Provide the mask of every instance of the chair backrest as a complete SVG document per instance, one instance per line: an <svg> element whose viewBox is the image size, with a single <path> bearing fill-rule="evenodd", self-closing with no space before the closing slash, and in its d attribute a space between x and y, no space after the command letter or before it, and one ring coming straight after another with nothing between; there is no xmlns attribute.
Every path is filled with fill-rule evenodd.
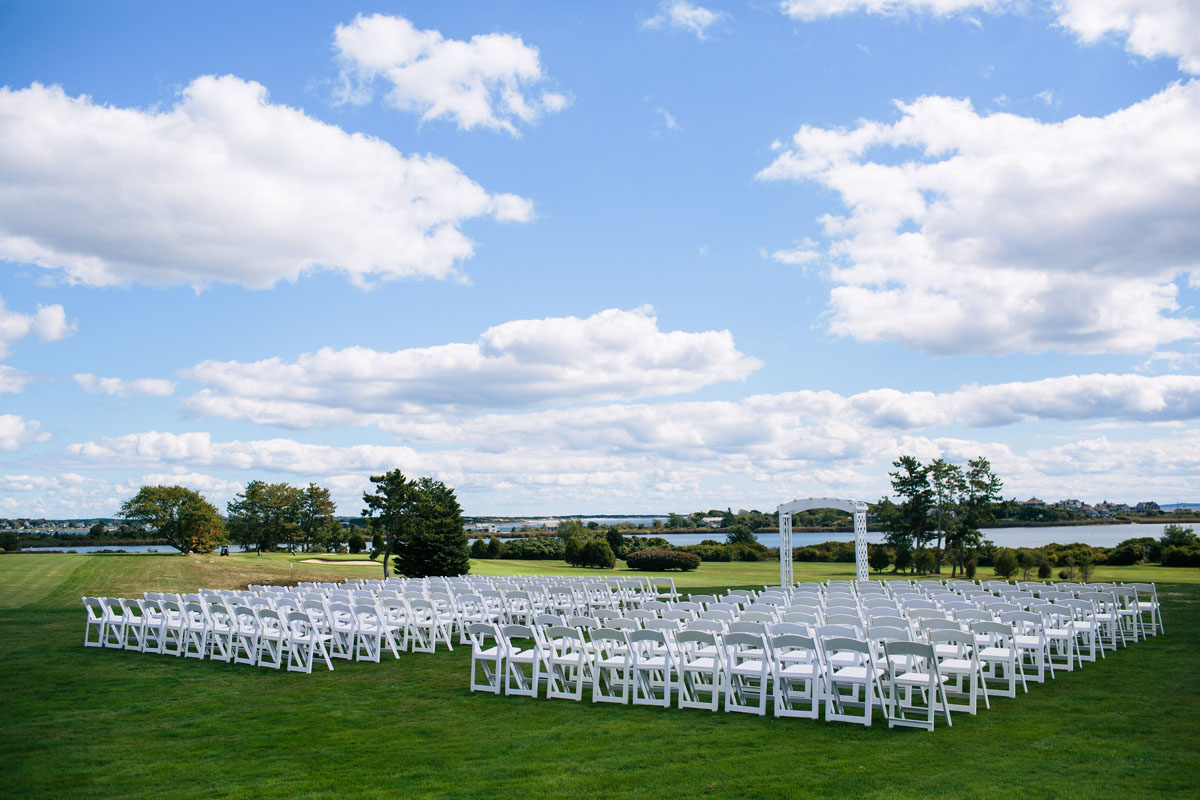
<svg viewBox="0 0 1200 800"><path fill-rule="evenodd" d="M855 639L861 635L861 631L857 627L835 624L829 624L816 627L816 638L819 640L832 637L851 638Z"/></svg>
<svg viewBox="0 0 1200 800"><path fill-rule="evenodd" d="M921 642L886 640L883 644L885 654L889 659L897 657L909 657L908 666L910 670L916 665L911 661L912 657L925 659L929 669L936 669L936 661L934 647L930 644Z"/></svg>
<svg viewBox="0 0 1200 800"><path fill-rule="evenodd" d="M710 632L716 635L723 634L725 629L723 624L716 621L699 619L688 622L685 626L685 630Z"/></svg>
<svg viewBox="0 0 1200 800"><path fill-rule="evenodd" d="M782 615L783 622L805 624L812 626L820 624L820 619L818 615L799 611L789 611Z"/></svg>
<svg viewBox="0 0 1200 800"><path fill-rule="evenodd" d="M690 651L703 647L711 647L715 646L717 642L716 635L712 632L700 630L683 630L676 634L675 639L682 649Z"/></svg>
<svg viewBox="0 0 1200 800"><path fill-rule="evenodd" d="M619 630L634 631L641 629L639 623L635 620L618 617L606 619L603 623L607 628Z"/></svg>
<svg viewBox="0 0 1200 800"><path fill-rule="evenodd" d="M864 624L858 615L844 614L828 614L826 617L826 625L843 625L861 628Z"/></svg>
<svg viewBox="0 0 1200 800"><path fill-rule="evenodd" d="M812 631L812 627L804 623L788 622L776 622L767 625L767 629L770 636L793 635L811 636Z"/></svg>
<svg viewBox="0 0 1200 800"><path fill-rule="evenodd" d="M887 641L912 641L912 636L911 632L907 627L901 628L886 626L871 626L867 632L867 639L874 642Z"/></svg>
<svg viewBox="0 0 1200 800"><path fill-rule="evenodd" d="M728 628L729 633L748 633L761 636L766 634L766 623L759 622L739 621L729 623Z"/></svg>
<svg viewBox="0 0 1200 800"><path fill-rule="evenodd" d="M567 616L566 623L568 626L585 630L593 630L599 628L599 622L595 617L578 615Z"/></svg>
<svg viewBox="0 0 1200 800"><path fill-rule="evenodd" d="M945 629L941 630L931 630L927 633L930 644L944 644L958 647L958 656L962 657L968 654L974 656L977 644L974 634L957 629Z"/></svg>
<svg viewBox="0 0 1200 800"><path fill-rule="evenodd" d="M945 630L962 631L958 622L941 618L929 618L927 619L922 619L919 624L920 628L928 635L929 631L940 630Z"/></svg>

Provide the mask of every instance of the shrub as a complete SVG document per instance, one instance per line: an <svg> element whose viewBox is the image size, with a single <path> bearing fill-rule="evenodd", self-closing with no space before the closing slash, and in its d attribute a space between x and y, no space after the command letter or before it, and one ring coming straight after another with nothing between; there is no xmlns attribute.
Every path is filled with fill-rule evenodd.
<svg viewBox="0 0 1200 800"><path fill-rule="evenodd" d="M0 549L7 551L19 551L19 535L13 532L6 532L0 535Z"/></svg>
<svg viewBox="0 0 1200 800"><path fill-rule="evenodd" d="M1052 573L1052 567L1048 559L1044 556L1039 556L1037 571L1038 578L1044 580L1050 578Z"/></svg>
<svg viewBox="0 0 1200 800"><path fill-rule="evenodd" d="M707 540L698 545L688 545L675 548L679 551L692 553L698 556L705 562L729 562L732 558L731 549L724 545Z"/></svg>
<svg viewBox="0 0 1200 800"><path fill-rule="evenodd" d="M1164 549L1161 562L1163 567L1195 567L1200 566L1200 546L1186 547L1172 546Z"/></svg>
<svg viewBox="0 0 1200 800"><path fill-rule="evenodd" d="M914 555L914 566L919 573L926 574L932 572L935 566L935 557L932 551L925 549L921 549Z"/></svg>
<svg viewBox="0 0 1200 800"><path fill-rule="evenodd" d="M977 564L976 560L972 558L967 561L964 568L967 578L972 580L975 578L977 571Z"/></svg>
<svg viewBox="0 0 1200 800"><path fill-rule="evenodd" d="M366 548L366 542L364 538L361 534L354 532L348 538L347 544L350 554L356 554L360 553Z"/></svg>
<svg viewBox="0 0 1200 800"><path fill-rule="evenodd" d="M897 548L895 552L893 560L895 566L894 571L899 572L909 567L912 563L913 555L912 551L906 548Z"/></svg>
<svg viewBox="0 0 1200 800"><path fill-rule="evenodd" d="M744 543L729 545L732 557L739 561L748 562L754 562L762 560L766 553L766 547L761 545L754 546Z"/></svg>
<svg viewBox="0 0 1200 800"><path fill-rule="evenodd" d="M1000 548L997 552L994 561L994 570L996 574L1008 580L1017 570L1019 565L1016 554L1010 548Z"/></svg>
<svg viewBox="0 0 1200 800"><path fill-rule="evenodd" d="M674 569L686 571L697 568L701 562L700 557L693 553L679 551L657 550L642 550L629 553L626 557L626 562L630 569L645 571L660 571Z"/></svg>
<svg viewBox="0 0 1200 800"><path fill-rule="evenodd" d="M1169 547L1187 547L1200 544L1200 540L1195 533L1192 527L1186 527L1176 524L1170 524L1164 527L1160 541L1164 550Z"/></svg>
<svg viewBox="0 0 1200 800"><path fill-rule="evenodd" d="M1154 539L1145 537L1123 540L1109 552L1105 562L1111 565L1126 566L1138 564L1148 560L1150 547L1156 543Z"/></svg>
<svg viewBox="0 0 1200 800"><path fill-rule="evenodd" d="M540 560L563 559L565 554L565 546L562 540L555 536L548 536L545 535L511 540L504 545L501 557L507 559Z"/></svg>
<svg viewBox="0 0 1200 800"><path fill-rule="evenodd" d="M482 538L475 538L472 543L469 552L471 558L480 559L486 558L488 557L486 544Z"/></svg>

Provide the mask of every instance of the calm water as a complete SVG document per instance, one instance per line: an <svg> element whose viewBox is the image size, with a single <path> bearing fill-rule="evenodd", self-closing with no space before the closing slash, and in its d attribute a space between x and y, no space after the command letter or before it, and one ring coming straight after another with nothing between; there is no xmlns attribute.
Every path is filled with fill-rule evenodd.
<svg viewBox="0 0 1200 800"><path fill-rule="evenodd" d="M984 530L984 536L1002 547L1035 547L1051 543L1065 544L1079 542L1102 547L1111 547L1126 539L1142 537L1160 538L1165 524L1123 524L1119 525L1101 525L999 528ZM107 549L121 549L127 552L151 552L174 553L175 549L165 546L143 546L58 546L51 548L23 548L27 551L48 552L61 552L68 549L83 553ZM726 534L716 532L690 533L663 533L647 530L643 535L660 537L675 545L697 544L706 539L724 542ZM793 548L828 541L853 541L853 532L823 532L819 533L793 533ZM779 536L776 532L757 535L758 540L767 547L779 547ZM870 532L867 541L875 543L883 541L883 532ZM230 545L230 551L239 551L241 547Z"/></svg>
<svg viewBox="0 0 1200 800"><path fill-rule="evenodd" d="M1062 544L1080 542L1094 546L1111 547L1126 539L1141 537L1160 537L1165 524L1123 524L1071 526L999 528L983 530L984 538L990 539L1002 547L1035 547L1051 543ZM816 533L792 533L793 548L828 541L854 541L853 532L820 532ZM690 534L648 532L644 535L660 537L675 545L697 544L706 538L723 542L726 534L714 532ZM779 547L779 537L777 533L756 534L759 542L768 547ZM866 538L873 543L882 542L884 534L880 532L870 532Z"/></svg>

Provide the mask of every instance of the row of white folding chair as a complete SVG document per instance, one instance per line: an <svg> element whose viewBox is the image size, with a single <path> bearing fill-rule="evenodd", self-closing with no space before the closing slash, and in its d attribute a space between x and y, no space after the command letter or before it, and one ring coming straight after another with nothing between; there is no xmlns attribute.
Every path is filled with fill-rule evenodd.
<svg viewBox="0 0 1200 800"><path fill-rule="evenodd" d="M100 598L84 597L83 601L88 614L85 630L85 646L102 646L135 651L242 663L279 668L286 659L288 670L310 672L314 655L319 652L332 670L327 647L328 637L322 635L306 613L298 611L284 615L272 608L241 606L230 608L217 600L207 607L197 602L178 603L172 599ZM91 640L93 630L99 638Z"/></svg>
<svg viewBox="0 0 1200 800"><path fill-rule="evenodd" d="M869 644L852 638L826 638L821 645L811 637L791 632L772 636L734 631L721 637L705 631L676 632L673 647L662 631L593 630L589 640L576 628L550 627L541 639L527 626L496 627L482 624L469 627L473 643L471 686L473 690L536 696L544 681L547 696L581 700L584 686L591 686L593 701L668 706L717 710L723 697L726 710L765 714L769 700L777 716L818 717L823 703L827 719L870 724L876 704L884 709L890 724L915 725L932 729L934 714L941 709L949 722L950 706L939 670L939 659L930 645L898 641L884 642L888 668L876 667ZM955 709L973 711L980 685L974 672L965 691L971 703ZM924 692L925 719L912 719L910 713L916 706L913 692ZM864 709L856 715L847 710L854 705Z"/></svg>

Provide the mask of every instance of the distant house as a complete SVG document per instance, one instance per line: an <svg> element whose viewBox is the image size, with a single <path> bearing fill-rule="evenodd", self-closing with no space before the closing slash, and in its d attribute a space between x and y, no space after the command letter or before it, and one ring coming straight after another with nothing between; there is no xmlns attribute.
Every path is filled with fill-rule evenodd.
<svg viewBox="0 0 1200 800"><path fill-rule="evenodd" d="M1138 513L1143 513L1158 512L1162 510L1159 504L1153 501L1138 502L1134 510Z"/></svg>
<svg viewBox="0 0 1200 800"><path fill-rule="evenodd" d="M465 525L463 529L470 531L474 531L482 533L499 533L500 529L498 524L490 523L474 523Z"/></svg>
<svg viewBox="0 0 1200 800"><path fill-rule="evenodd" d="M720 528L724 521L724 517L706 517L701 519L701 523L711 528Z"/></svg>
<svg viewBox="0 0 1200 800"><path fill-rule="evenodd" d="M1046 507L1046 502L1035 497L1033 497L1021 503L1026 507L1033 507L1042 508Z"/></svg>

